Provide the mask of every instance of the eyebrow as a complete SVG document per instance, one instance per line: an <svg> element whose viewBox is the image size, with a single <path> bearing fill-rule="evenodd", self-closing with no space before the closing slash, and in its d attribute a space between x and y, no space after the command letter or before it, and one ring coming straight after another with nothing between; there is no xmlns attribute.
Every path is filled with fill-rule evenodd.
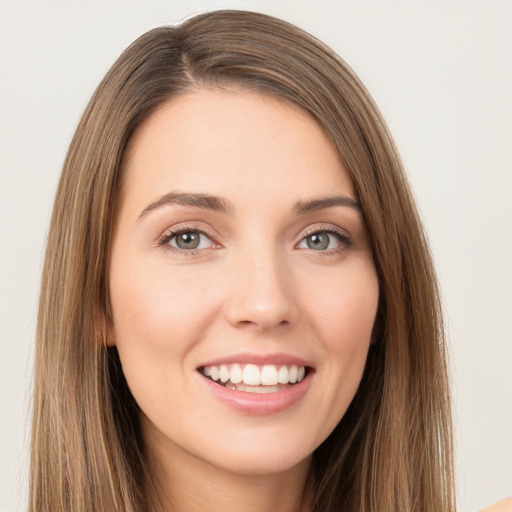
<svg viewBox="0 0 512 512"><path fill-rule="evenodd" d="M189 206L207 210L217 211L223 213L230 213L235 211L234 207L228 200L214 195L199 193L170 192L149 205L139 214L139 220L152 211L165 205L174 205Z"/></svg>
<svg viewBox="0 0 512 512"><path fill-rule="evenodd" d="M308 201L298 201L292 210L297 214L301 214L319 211L328 208L335 206L342 206L352 208L361 211L361 206L359 202L347 196L341 195L334 195L326 197L313 199Z"/></svg>
<svg viewBox="0 0 512 512"><path fill-rule="evenodd" d="M139 215L139 220L154 210L166 205L177 205L194 207L207 210L217 211L223 213L232 213L236 211L234 205L225 198L203 193L193 193L179 192L175 191L164 195L154 202L148 205ZM349 207L361 211L361 206L357 201L347 196L341 195L335 195L321 198L317 198L307 201L298 201L291 210L296 214L303 214L318 211L335 206L340 206Z"/></svg>

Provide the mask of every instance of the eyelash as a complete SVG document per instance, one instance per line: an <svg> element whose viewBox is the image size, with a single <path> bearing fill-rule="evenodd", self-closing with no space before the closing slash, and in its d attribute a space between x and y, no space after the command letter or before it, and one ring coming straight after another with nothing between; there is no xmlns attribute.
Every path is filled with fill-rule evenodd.
<svg viewBox="0 0 512 512"><path fill-rule="evenodd" d="M340 246L332 249L315 251L312 249L309 250L316 252L321 255L328 256L333 254L337 254L344 251L352 245L352 240L347 234L336 228L331 225L326 225L322 226L315 226L315 227L305 231L297 245L301 243L309 237L316 234L327 233L335 236L338 240L340 242Z"/></svg>
<svg viewBox="0 0 512 512"><path fill-rule="evenodd" d="M176 247L169 245L169 243L173 238L177 236L188 232L195 233L206 236L215 245L219 245L214 241L213 237L203 230L199 229L195 227L185 226L181 226L168 231L167 231L158 242L158 246L162 247L164 250L180 254L181 255L193 256L198 254L205 249L190 250L180 249Z"/></svg>
<svg viewBox="0 0 512 512"><path fill-rule="evenodd" d="M181 234L189 232L196 233L206 236L211 241L213 245L220 245L215 242L212 236L205 231L195 227L185 226L181 226L166 232L158 241L158 245L165 250L183 255L193 256L198 254L205 249L190 250L180 249L169 245L169 242L175 237ZM329 225L324 226L317 226L303 233L300 240L295 246L296 247L309 237L315 234L327 233L335 236L340 243L340 246L333 249L316 251L312 249L308 249L326 256L342 252L352 245L352 241L348 235Z"/></svg>

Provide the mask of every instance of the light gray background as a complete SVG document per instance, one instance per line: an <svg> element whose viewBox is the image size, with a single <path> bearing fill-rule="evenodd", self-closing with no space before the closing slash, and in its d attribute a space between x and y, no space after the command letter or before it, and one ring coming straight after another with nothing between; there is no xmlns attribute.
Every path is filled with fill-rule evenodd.
<svg viewBox="0 0 512 512"><path fill-rule="evenodd" d="M280 16L305 28L332 46L358 73L377 100L391 128L406 165L432 245L442 285L451 349L457 431L458 496L461 511L472 511L512 494L512 197L512 3L498 0L467 1L274 1L55 1L0 0L0 467L0 511L23 511L26 502L31 366L40 269L53 196L65 152L80 115L97 83L122 50L141 33L158 25L174 23L202 10L223 7L252 9Z"/></svg>

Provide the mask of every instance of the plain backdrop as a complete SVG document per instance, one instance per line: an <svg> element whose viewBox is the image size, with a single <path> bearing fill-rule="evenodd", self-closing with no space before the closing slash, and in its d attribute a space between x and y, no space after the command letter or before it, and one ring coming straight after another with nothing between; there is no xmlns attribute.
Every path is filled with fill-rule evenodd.
<svg viewBox="0 0 512 512"><path fill-rule="evenodd" d="M467 1L302 1L298 0L222 1L141 1L0 0L0 471L0 512L21 511L26 507L31 379L36 309L42 257L53 198L64 155L79 118L96 85L121 51L140 34L155 26L180 22L192 14L216 8L236 8L262 11L298 24L332 46L358 73L375 98L391 128L406 165L430 239L441 282L451 354L456 428L459 509L470 512L512 494L512 2L495 0Z"/></svg>

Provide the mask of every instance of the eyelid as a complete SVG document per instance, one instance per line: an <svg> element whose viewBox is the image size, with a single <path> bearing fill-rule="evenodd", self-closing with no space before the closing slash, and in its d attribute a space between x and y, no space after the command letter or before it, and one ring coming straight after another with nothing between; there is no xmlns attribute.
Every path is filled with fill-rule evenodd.
<svg viewBox="0 0 512 512"><path fill-rule="evenodd" d="M295 245L296 248L304 239L313 234L326 232L331 233L338 237L342 246L338 248L322 251L318 251L318 253L326 254L340 252L344 250L352 244L352 240L348 232L344 229L329 223L312 224L306 228L300 233L299 238Z"/></svg>
<svg viewBox="0 0 512 512"><path fill-rule="evenodd" d="M350 235L346 230L339 227L333 224L327 223L320 223L311 225L302 230L299 236L299 241L308 236L315 233L322 232L329 232L333 233L338 234L345 239L350 239Z"/></svg>
<svg viewBox="0 0 512 512"><path fill-rule="evenodd" d="M192 225L195 223L187 222L189 223L178 224L166 229L162 235L157 240L157 245L165 250L176 253L186 255L196 255L210 248L218 248L222 245L217 241L217 237L211 233L211 230L196 225ZM196 232L205 236L211 241L212 245L208 248L184 250L170 245L169 242L173 238L178 235L187 232Z"/></svg>
<svg viewBox="0 0 512 512"><path fill-rule="evenodd" d="M200 222L201 226L195 225L194 221L175 225L165 230L161 236L157 238L157 245L166 250L180 254L187 255L196 255L208 249L221 247L221 243L217 242L219 237L212 233L213 230L203 227L204 223ZM329 223L317 223L309 226L301 231L297 241L294 246L297 247L304 239L313 234L325 232L333 234L339 238L341 247L317 252L325 254L341 252L353 243L348 232L344 229ZM211 247L199 249L193 249L187 250L169 245L169 241L174 237L178 235L189 231L199 233L207 237L212 243Z"/></svg>

